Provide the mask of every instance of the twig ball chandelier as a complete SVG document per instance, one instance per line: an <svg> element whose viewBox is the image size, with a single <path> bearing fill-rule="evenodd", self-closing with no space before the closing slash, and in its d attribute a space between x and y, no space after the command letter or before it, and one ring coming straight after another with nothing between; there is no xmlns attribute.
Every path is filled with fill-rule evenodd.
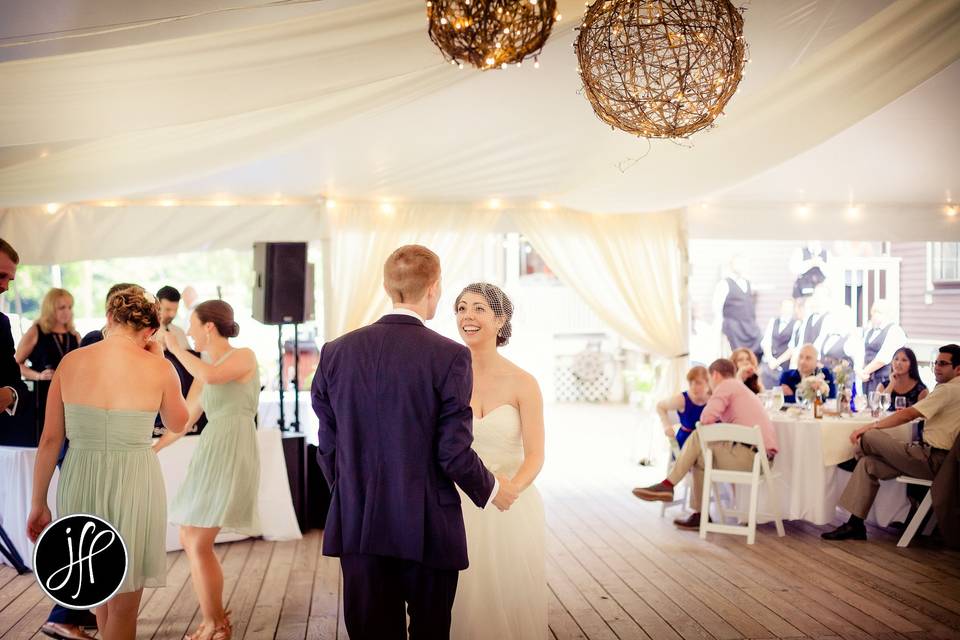
<svg viewBox="0 0 960 640"><path fill-rule="evenodd" d="M595 0L586 13L575 44L575 48L585 94L597 116L612 127L646 138L685 138L713 123L735 92L743 74L746 52L741 11L728 0Z"/></svg>
<svg viewBox="0 0 960 640"><path fill-rule="evenodd" d="M526 57L539 54L550 34L554 23L558 18L555 0L427 0L428 34L447 60L462 67L464 62L482 70L500 68L519 63Z"/></svg>

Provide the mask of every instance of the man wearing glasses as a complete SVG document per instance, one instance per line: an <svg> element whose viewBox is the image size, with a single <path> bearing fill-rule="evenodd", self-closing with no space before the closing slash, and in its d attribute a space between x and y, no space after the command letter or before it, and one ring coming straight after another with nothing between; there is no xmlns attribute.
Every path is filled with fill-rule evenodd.
<svg viewBox="0 0 960 640"><path fill-rule="evenodd" d="M937 385L931 394L911 407L899 410L892 415L859 428L850 436L854 445L859 438L864 456L859 460L851 478L840 499L839 505L851 514L849 521L832 531L823 533L822 537L829 540L866 539L864 520L872 505L879 487L879 481L891 479L901 475L933 480L950 451L960 430L960 345L951 344L941 347L933 367ZM907 443L899 441L880 431L907 423L919 419L925 420L922 441Z"/></svg>

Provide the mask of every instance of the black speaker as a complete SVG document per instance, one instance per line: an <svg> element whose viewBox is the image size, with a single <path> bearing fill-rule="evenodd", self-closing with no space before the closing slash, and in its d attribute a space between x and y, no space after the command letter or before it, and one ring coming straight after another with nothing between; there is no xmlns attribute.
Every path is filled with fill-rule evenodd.
<svg viewBox="0 0 960 640"><path fill-rule="evenodd" d="M253 293L253 318L265 324L303 323L307 318L308 296L312 300L312 291L307 292L307 243L290 242L254 243L254 263L255 279Z"/></svg>

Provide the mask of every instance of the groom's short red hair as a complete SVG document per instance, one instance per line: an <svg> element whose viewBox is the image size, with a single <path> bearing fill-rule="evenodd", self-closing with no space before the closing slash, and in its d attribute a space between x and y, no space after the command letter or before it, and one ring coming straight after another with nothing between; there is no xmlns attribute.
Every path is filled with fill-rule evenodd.
<svg viewBox="0 0 960 640"><path fill-rule="evenodd" d="M405 245L395 250L384 263L384 286L394 303L416 303L423 299L431 285L440 279L441 271L439 258L432 250L420 245Z"/></svg>

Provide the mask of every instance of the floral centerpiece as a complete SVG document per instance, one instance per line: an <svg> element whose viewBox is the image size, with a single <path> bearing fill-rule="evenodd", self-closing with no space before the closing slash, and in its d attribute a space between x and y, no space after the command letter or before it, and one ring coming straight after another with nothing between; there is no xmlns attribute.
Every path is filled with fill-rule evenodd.
<svg viewBox="0 0 960 640"><path fill-rule="evenodd" d="M829 386L821 372L817 374L808 376L802 379L796 390L797 396L808 402L813 402L817 397L824 398L829 394Z"/></svg>
<svg viewBox="0 0 960 640"><path fill-rule="evenodd" d="M834 378L835 382L838 387L845 387L852 381L852 368L847 360L841 360L833 369Z"/></svg>
<svg viewBox="0 0 960 640"><path fill-rule="evenodd" d="M837 389L836 399L837 403L837 413L842 415L850 413L851 391L853 384L853 370L849 362L845 360L842 360L836 364L833 371L835 382Z"/></svg>

